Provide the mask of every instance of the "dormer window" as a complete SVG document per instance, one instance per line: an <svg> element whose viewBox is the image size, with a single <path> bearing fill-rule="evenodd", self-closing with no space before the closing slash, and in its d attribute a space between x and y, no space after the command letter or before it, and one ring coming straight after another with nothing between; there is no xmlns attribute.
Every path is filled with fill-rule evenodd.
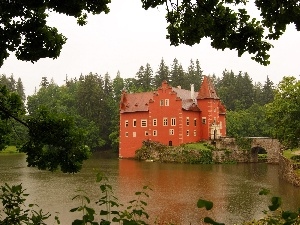
<svg viewBox="0 0 300 225"><path fill-rule="evenodd" d="M165 99L165 106L169 106L169 99Z"/></svg>

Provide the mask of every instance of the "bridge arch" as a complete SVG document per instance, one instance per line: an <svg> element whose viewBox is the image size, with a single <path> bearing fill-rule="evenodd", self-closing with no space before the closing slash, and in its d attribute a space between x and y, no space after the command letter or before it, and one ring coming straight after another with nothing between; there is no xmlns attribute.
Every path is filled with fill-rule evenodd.
<svg viewBox="0 0 300 225"><path fill-rule="evenodd" d="M279 155L282 148L282 146L278 140L276 139L265 137L244 137L247 139L251 139L251 144L250 149L248 147L248 150L250 150L248 158L247 162L258 162L258 152L264 150L266 151L267 157L267 162L270 163L279 163ZM239 147L235 138L231 138L225 137L218 140L216 140L216 148L219 149L229 149L236 152L243 150Z"/></svg>
<svg viewBox="0 0 300 225"><path fill-rule="evenodd" d="M251 145L251 149L255 149L257 151L264 149L266 151L267 155L267 162L270 163L277 163L279 162L279 158L280 150L282 149L282 145L280 143L277 139L262 137L253 137L252 140Z"/></svg>

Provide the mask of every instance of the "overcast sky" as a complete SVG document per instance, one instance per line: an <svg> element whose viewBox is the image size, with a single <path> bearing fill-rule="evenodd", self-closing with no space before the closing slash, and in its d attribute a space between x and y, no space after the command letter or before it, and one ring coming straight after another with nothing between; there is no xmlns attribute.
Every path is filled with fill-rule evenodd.
<svg viewBox="0 0 300 225"><path fill-rule="evenodd" d="M166 38L166 28L165 13L163 8L153 9L146 11L142 9L140 0L113 0L109 6L111 10L109 14L89 16L87 25L81 27L77 25L76 19L57 14L50 16L48 25L55 27L68 38L58 59L42 59L35 63L18 61L13 54L6 60L0 70L0 74L13 75L16 79L20 76L24 84L26 94L33 94L36 86L38 88L43 76L54 79L57 84L63 84L65 77L79 77L81 73L85 75L91 72L103 75L108 72L113 80L119 70L122 78L134 77L141 65L145 66L148 62L155 73L162 57L170 67L175 57L182 65L186 70L191 60L199 60L204 74L209 75L215 74L220 77L225 69L233 70L236 74L240 71L247 72L254 82L265 82L267 75L276 84L285 76L294 76L298 78L300 73L299 68L300 33L295 30L294 26L289 26L285 34L277 41L273 42L274 48L270 51L271 57L271 64L265 67L253 61L248 54L238 57L236 51L227 50L223 51L218 51L210 47L210 40L206 39L199 44L191 47L183 45L177 47L171 46Z"/></svg>

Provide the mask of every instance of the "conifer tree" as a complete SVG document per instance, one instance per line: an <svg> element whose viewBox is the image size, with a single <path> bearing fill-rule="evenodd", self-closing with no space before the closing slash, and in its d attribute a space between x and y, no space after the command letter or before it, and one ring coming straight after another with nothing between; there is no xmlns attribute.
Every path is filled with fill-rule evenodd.
<svg viewBox="0 0 300 225"><path fill-rule="evenodd" d="M161 85L164 80L168 82L169 82L170 78L170 73L169 68L166 64L163 58L162 58L160 63L159 66L158 70L156 71L156 75L154 77L154 87L155 89L161 86Z"/></svg>

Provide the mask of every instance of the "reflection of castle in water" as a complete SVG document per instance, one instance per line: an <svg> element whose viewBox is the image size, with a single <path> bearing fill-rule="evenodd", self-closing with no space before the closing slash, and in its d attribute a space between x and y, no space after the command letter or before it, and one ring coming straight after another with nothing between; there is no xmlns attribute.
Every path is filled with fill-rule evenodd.
<svg viewBox="0 0 300 225"><path fill-rule="evenodd" d="M199 224L203 215L203 210L198 209L196 205L198 199L202 197L214 201L218 212L222 212L223 206L224 192L222 189L224 186L223 182L224 178L213 175L216 167L211 165L198 165L170 164L139 162L131 160L120 160L119 168L120 173L119 180L119 186L122 187L120 191L127 194L124 195L120 193L123 199L119 199L123 202L127 202L133 199L135 191L141 190L144 185L148 185L154 190L149 192L150 198L145 200L149 203L147 210L151 216L151 221L156 220L161 222L173 222L176 224ZM215 213L213 209L212 212L205 212L205 215L209 215L214 216Z"/></svg>

